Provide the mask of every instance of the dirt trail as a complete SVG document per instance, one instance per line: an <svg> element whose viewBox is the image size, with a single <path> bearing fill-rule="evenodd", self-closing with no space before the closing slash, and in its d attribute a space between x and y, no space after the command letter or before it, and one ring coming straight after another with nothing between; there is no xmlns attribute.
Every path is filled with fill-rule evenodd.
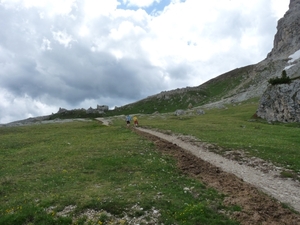
<svg viewBox="0 0 300 225"><path fill-rule="evenodd" d="M110 125L111 121L104 118L98 117L100 118L94 118L97 120L101 122L102 122L103 125L108 126Z"/></svg>
<svg viewBox="0 0 300 225"><path fill-rule="evenodd" d="M179 167L186 173L200 179L208 185L228 195L224 203L230 205L239 205L244 209L240 212L235 212L233 217L245 225L256 224L278 224L300 225L300 215L284 207L280 202L285 203L300 213L300 183L289 179L285 179L278 177L278 172L274 171L262 171L254 167L245 165L238 161L228 159L218 154L211 152L198 142L192 141L178 136L165 134L160 132L138 127L135 131L153 141L160 150L177 158Z"/></svg>

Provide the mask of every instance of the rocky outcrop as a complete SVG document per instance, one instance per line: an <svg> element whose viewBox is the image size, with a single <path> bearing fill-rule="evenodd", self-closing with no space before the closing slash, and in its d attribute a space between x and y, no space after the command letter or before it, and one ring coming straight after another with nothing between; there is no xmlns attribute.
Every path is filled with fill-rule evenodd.
<svg viewBox="0 0 300 225"><path fill-rule="evenodd" d="M71 112L79 111L83 111L88 114L103 114L110 109L109 108L107 105L101 105L103 106L97 105L97 108L95 109L91 107L87 109L88 110L81 108L83 109L76 109L68 110L64 108L59 108L58 112L56 113L59 114L65 114Z"/></svg>
<svg viewBox="0 0 300 225"><path fill-rule="evenodd" d="M278 22L277 28L277 32L274 39L274 45L272 51L269 53L268 58L285 58L292 54L296 51L300 49L300 0L290 0L289 9L285 14L283 18L281 18Z"/></svg>
<svg viewBox="0 0 300 225"><path fill-rule="evenodd" d="M109 110L109 107L106 105L97 105L97 108L95 108L99 111L103 111L104 112Z"/></svg>
<svg viewBox="0 0 300 225"><path fill-rule="evenodd" d="M298 78L300 75L300 6L300 0L290 0L289 10L285 14L283 18L278 21L277 30L274 40L274 45L265 62L269 66L272 62L276 67L276 72L271 74L266 80L271 77L276 77L281 71L285 70L290 78ZM257 110L256 115L269 121L290 122L300 122L300 80L296 80L289 84L271 85L267 87L260 100L259 108Z"/></svg>
<svg viewBox="0 0 300 225"><path fill-rule="evenodd" d="M259 107L256 113L258 117L265 119L268 121L289 122L300 122L300 80L296 80L288 84L270 85L265 92L262 97L260 101Z"/></svg>

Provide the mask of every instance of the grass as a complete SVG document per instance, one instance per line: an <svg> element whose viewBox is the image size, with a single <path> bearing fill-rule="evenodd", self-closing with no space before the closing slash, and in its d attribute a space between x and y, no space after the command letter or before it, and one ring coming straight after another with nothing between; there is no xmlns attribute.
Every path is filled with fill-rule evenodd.
<svg viewBox="0 0 300 225"><path fill-rule="evenodd" d="M95 121L36 125L20 127L0 127L0 160L0 224L107 224L115 222L115 224L128 224L124 217L124 213L132 217L140 217L154 209L159 210L160 215L158 223L171 224L236 224L218 211L230 211L235 207L225 208L222 204L223 195L207 187L198 181L184 175L176 168L174 159L157 152L153 143L139 136L126 127L121 120L109 127L103 126ZM88 210L94 212L94 216L90 218L85 214ZM62 215L70 205L73 210ZM131 210L137 205L144 210ZM192 191L186 193L185 187Z"/></svg>
<svg viewBox="0 0 300 225"><path fill-rule="evenodd" d="M154 209L159 210L160 216L157 223L172 224L238 224L218 212L221 211L233 212L242 210L240 206L236 205L226 208L222 205L223 195L195 180L181 173L176 167L176 163L172 157L163 155L156 151L154 143L143 138L126 128L125 123L120 117L115 117L112 126L106 127L95 121L36 125L20 127L0 127L0 224L107 224L115 222L115 224L126 224L125 214L131 217L144 217L150 221L149 213ZM212 143L227 149L242 149L252 156L256 156L284 167L283 177L295 178L300 172L300 141L299 134L300 124L268 123L264 121L251 119L257 108L257 99L234 106L230 104L227 108L206 110L206 115L189 114L181 116L169 114L139 115L139 123L143 126L157 128L164 131L184 134L194 136L205 142ZM74 209L62 216L63 212L71 205ZM84 213L92 210L94 216L90 218Z"/></svg>
<svg viewBox="0 0 300 225"><path fill-rule="evenodd" d="M290 169L299 174L300 172L300 134L299 136L300 127L300 123L287 124L277 123L273 124L260 120L255 120L251 119L256 110L258 105L256 100L252 100L236 106L230 104L227 108L221 109L214 109L206 110L206 115L190 115L176 116L172 114L167 115L149 116L140 120L140 124L145 126L157 128L163 130L169 130L175 133L179 133L194 136L205 142L213 143L226 149L241 149L247 151L250 155L258 157Z"/></svg>

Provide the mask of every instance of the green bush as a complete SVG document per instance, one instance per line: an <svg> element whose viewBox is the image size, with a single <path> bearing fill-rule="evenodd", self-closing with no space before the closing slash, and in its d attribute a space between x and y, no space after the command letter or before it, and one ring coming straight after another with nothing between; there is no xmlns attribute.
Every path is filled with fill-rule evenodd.
<svg viewBox="0 0 300 225"><path fill-rule="evenodd" d="M288 76L287 75L285 70L282 71L282 76L279 78L277 77L269 79L269 81L268 81L271 85L284 84L290 83L291 81L290 77Z"/></svg>

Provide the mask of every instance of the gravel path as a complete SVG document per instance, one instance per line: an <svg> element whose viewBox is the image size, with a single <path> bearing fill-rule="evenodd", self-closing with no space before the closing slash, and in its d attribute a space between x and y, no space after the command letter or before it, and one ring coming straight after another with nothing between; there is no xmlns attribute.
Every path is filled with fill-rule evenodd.
<svg viewBox="0 0 300 225"><path fill-rule="evenodd" d="M139 126L138 130L145 132L163 139L177 145L182 148L190 152L196 156L222 169L223 171L234 174L246 182L253 185L267 194L273 197L283 203L286 203L300 213L300 186L299 182L294 181L291 179L285 179L278 177L278 172L274 171L262 172L262 171L250 166L244 165L237 161L232 160L225 158L202 147L200 147L188 141L183 140L177 136L173 135L168 135L157 131L141 128Z"/></svg>
<svg viewBox="0 0 300 225"><path fill-rule="evenodd" d="M108 126L110 125L111 121L104 118L98 117L100 118L94 118L97 120L101 122L102 122L103 125Z"/></svg>

